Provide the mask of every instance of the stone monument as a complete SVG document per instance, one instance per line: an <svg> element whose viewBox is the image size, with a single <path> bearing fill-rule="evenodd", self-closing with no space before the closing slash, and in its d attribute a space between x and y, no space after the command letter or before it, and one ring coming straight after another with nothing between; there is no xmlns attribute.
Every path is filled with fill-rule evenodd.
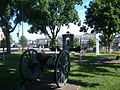
<svg viewBox="0 0 120 90"><path fill-rule="evenodd" d="M67 33L62 35L63 39L63 49L67 50L71 48L73 48L74 44L73 37L74 39L74 35L72 34L68 31L67 32Z"/></svg>

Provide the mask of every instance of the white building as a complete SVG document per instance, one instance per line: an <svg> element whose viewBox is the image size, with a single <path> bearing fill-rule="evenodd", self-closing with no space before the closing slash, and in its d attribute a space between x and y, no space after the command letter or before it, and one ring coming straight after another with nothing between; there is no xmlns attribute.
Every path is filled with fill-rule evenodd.
<svg viewBox="0 0 120 90"><path fill-rule="evenodd" d="M4 37L5 39L5 37L2 31L0 31L0 42Z"/></svg>
<svg viewBox="0 0 120 90"><path fill-rule="evenodd" d="M0 29L0 47L1 45L1 39L2 41L4 37L5 39L5 37L2 31Z"/></svg>

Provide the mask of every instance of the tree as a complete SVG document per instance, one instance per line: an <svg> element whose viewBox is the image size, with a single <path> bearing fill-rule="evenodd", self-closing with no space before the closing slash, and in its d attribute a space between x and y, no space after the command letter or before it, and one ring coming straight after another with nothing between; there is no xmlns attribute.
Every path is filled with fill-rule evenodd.
<svg viewBox="0 0 120 90"><path fill-rule="evenodd" d="M96 44L96 40L92 39L89 39L88 43L89 45L89 47L94 47Z"/></svg>
<svg viewBox="0 0 120 90"><path fill-rule="evenodd" d="M74 46L76 47L80 46L80 42L79 38L75 37L74 38Z"/></svg>
<svg viewBox="0 0 120 90"><path fill-rule="evenodd" d="M77 4L80 5L82 4L82 0L36 0L36 2L30 5L27 6L30 6L28 11L26 7L26 11L25 9L23 13L26 14L25 17L27 22L31 25L32 25L29 31L31 33L39 33L39 32L44 34L48 36L52 41L52 45L55 45L55 41L58 34L62 26L69 26L69 23L73 23L79 25L80 25L80 23L78 13L75 8L76 3Z"/></svg>
<svg viewBox="0 0 120 90"><path fill-rule="evenodd" d="M84 23L94 30L91 31L91 33L99 33L103 34L106 39L107 43L108 51L110 50L111 46L111 42L112 42L114 38L117 33L120 33L120 2L117 0L94 0L96 1L92 1L89 3L89 7L88 7L86 12L86 16L85 16L86 18ZM83 30L87 31L88 29L87 30L84 26L81 30L81 31L85 31Z"/></svg>
<svg viewBox="0 0 120 90"><path fill-rule="evenodd" d="M106 52L108 51L107 48L108 48L107 45L108 47L107 43L108 45L107 40L104 35L100 35L99 37L100 39L99 43L101 44L99 45L106 47ZM113 38L112 42L109 42L112 47L114 40Z"/></svg>
<svg viewBox="0 0 120 90"><path fill-rule="evenodd" d="M10 47L13 42L12 36L10 34Z"/></svg>
<svg viewBox="0 0 120 90"><path fill-rule="evenodd" d="M55 40L55 44L58 46L60 46L61 45L59 41L57 40ZM50 47L52 47L52 41L51 40L47 42Z"/></svg>
<svg viewBox="0 0 120 90"><path fill-rule="evenodd" d="M102 46L107 47L107 39L103 36L105 35L101 35L99 36L100 40L99 42Z"/></svg>
<svg viewBox="0 0 120 90"><path fill-rule="evenodd" d="M26 47L27 45L27 38L25 36L21 36L19 42L21 46Z"/></svg>
<svg viewBox="0 0 120 90"><path fill-rule="evenodd" d="M20 21L20 13L18 13L18 11L16 7L17 7L16 4L17 6L17 2L20 0L1 0L0 3L0 26L5 36L7 49L7 53L9 54L11 52L10 47L10 33L14 31L17 25Z"/></svg>

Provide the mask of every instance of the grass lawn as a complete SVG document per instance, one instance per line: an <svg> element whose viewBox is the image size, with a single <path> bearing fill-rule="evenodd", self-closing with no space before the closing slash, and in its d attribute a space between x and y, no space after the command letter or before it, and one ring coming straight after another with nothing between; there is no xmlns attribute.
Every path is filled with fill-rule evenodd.
<svg viewBox="0 0 120 90"><path fill-rule="evenodd" d="M20 54L10 54L12 55L7 55L5 56L6 60L4 61L0 61L0 86L5 86L13 83L21 79L20 78L20 77L18 69L19 69L19 60Z"/></svg>
<svg viewBox="0 0 120 90"><path fill-rule="evenodd" d="M0 64L4 65L1 67L0 68L0 86L4 86L14 83L19 80L20 80L20 77L18 69L19 68L18 65L18 61L11 60L9 61L4 61L0 62Z"/></svg>
<svg viewBox="0 0 120 90"><path fill-rule="evenodd" d="M76 62L72 62L71 65L71 69L69 77L73 82L69 82L72 84L78 85L80 86L80 90L120 90L119 84L120 86L120 64L109 64L95 63L91 63L83 62L85 63ZM21 78L19 72L19 59L20 54L15 55L15 54L13 55L9 55L5 57L10 58L12 58L12 59L13 60L1 61L0 60L0 65L1 65L4 67L0 67L0 87L3 86L9 85L14 83L20 80L21 80ZM92 54L88 54L83 56L84 59L92 59L94 60L98 58L98 57ZM76 57L72 57L72 59L79 59L79 56L74 56ZM13 58L17 58L15 61ZM46 74L47 75L49 75L47 71ZM54 70L49 70L49 72L52 71Z"/></svg>
<svg viewBox="0 0 120 90"><path fill-rule="evenodd" d="M120 90L120 64L114 64L96 63L80 62L82 63L78 62L73 62L75 63L71 63L71 67L70 78L74 80L77 84L78 85L79 83L80 87L80 90ZM101 59L114 59L114 55L110 55L106 54L96 56L95 54L91 53L87 53L82 56L82 59L96 60ZM75 60L81 58L78 56L73 56L71 57L74 61L75 58Z"/></svg>
<svg viewBox="0 0 120 90"><path fill-rule="evenodd" d="M103 54L97 55L94 53L86 53L82 55L82 59L84 60L89 59L89 60L93 60L106 59L115 59L115 55L113 54ZM73 59L78 59L79 61L80 57L81 56L71 56L71 59L75 60Z"/></svg>
<svg viewBox="0 0 120 90"><path fill-rule="evenodd" d="M76 83L74 84L80 85L80 90L120 90L119 84L120 86L120 64L110 64L94 63L71 63L71 66L70 79L73 79Z"/></svg>

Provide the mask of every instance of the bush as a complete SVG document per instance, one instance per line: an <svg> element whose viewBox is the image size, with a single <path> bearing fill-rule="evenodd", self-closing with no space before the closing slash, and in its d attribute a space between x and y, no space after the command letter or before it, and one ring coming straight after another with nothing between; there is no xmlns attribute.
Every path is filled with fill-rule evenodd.
<svg viewBox="0 0 120 90"><path fill-rule="evenodd" d="M114 51L111 53L116 55L116 58L114 59L119 60L120 58L120 51Z"/></svg>

